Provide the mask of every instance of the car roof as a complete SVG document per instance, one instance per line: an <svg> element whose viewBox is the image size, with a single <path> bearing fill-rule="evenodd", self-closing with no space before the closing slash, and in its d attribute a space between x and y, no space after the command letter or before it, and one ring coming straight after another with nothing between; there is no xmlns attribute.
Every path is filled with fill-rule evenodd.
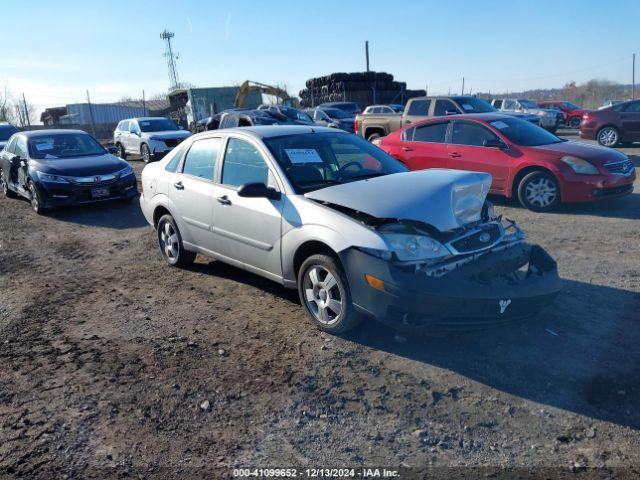
<svg viewBox="0 0 640 480"><path fill-rule="evenodd" d="M497 112L493 113L485 113L463 114L450 115L437 117L430 117L415 123L411 124L411 126L418 125L424 123L442 120L450 120L454 119L461 120L466 120L464 119L473 120L487 122L504 119L519 119L513 116Z"/></svg>
<svg viewBox="0 0 640 480"><path fill-rule="evenodd" d="M265 126L252 126L232 128L203 132L194 136L196 138L204 133L214 134L227 133L236 133L247 134L253 137L260 139L292 135L315 133L346 133L333 128L310 125L269 125Z"/></svg>
<svg viewBox="0 0 640 480"><path fill-rule="evenodd" d="M123 121L128 120L135 120L139 121L144 120L166 119L169 120L165 117L158 116L154 117L134 117L127 119L123 119Z"/></svg>
<svg viewBox="0 0 640 480"><path fill-rule="evenodd" d="M53 135L72 134L80 134L89 135L88 133L82 130L74 129L44 129L38 130L24 131L19 134L27 138L31 138L41 136Z"/></svg>

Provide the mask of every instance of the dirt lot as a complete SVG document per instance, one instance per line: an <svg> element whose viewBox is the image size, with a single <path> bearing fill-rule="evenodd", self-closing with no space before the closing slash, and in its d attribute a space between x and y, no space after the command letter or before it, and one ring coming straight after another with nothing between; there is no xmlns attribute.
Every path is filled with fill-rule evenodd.
<svg viewBox="0 0 640 480"><path fill-rule="evenodd" d="M533 214L508 201L498 201L498 210L523 225L533 242L540 243L557 259L565 288L556 302L535 321L503 329L446 338L404 338L372 321L344 339L316 332L302 312L295 293L231 267L200 257L194 267L183 271L166 267L156 250L154 235L135 203L71 209L37 218L26 201L0 199L0 474L45 477L163 476L231 477L233 466L260 467L403 467L406 479L427 466L443 476L489 475L491 471L574 476L640 476L640 192L630 196L604 204L563 207L557 214ZM640 165L640 149L624 149Z"/></svg>

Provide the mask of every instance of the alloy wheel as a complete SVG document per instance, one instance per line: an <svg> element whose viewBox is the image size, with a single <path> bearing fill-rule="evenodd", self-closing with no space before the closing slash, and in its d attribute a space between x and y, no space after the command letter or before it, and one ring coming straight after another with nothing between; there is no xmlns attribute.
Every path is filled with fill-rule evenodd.
<svg viewBox="0 0 640 480"><path fill-rule="evenodd" d="M307 271L304 278L304 285L305 299L308 309L318 321L326 325L330 325L336 322L340 316L343 310L343 295L341 291L334 275L324 267L319 265L312 265Z"/></svg>
<svg viewBox="0 0 640 480"><path fill-rule="evenodd" d="M603 128L600 132L598 140L599 140L600 144L609 147L615 146L618 142L618 135L617 131L613 128Z"/></svg>
<svg viewBox="0 0 640 480"><path fill-rule="evenodd" d="M8 196L8 186L5 180L4 173L3 171L0 171L0 184L2 188L2 190L5 196Z"/></svg>
<svg viewBox="0 0 640 480"><path fill-rule="evenodd" d="M170 222L165 222L161 227L159 239L160 239L160 247L163 253L171 262L175 262L177 260L179 252L179 245L178 236L173 226Z"/></svg>
<svg viewBox="0 0 640 480"><path fill-rule="evenodd" d="M548 178L542 177L533 180L526 185L525 194L526 199L530 204L540 208L546 208L553 204L557 197L558 193L557 188L553 181Z"/></svg>
<svg viewBox="0 0 640 480"><path fill-rule="evenodd" d="M30 202L34 211L39 212L40 207L37 192L35 186L33 182L29 182L29 191L31 196L31 200Z"/></svg>
<svg viewBox="0 0 640 480"><path fill-rule="evenodd" d="M145 163L149 163L151 157L149 148L147 145L143 145L142 148L142 156L143 160Z"/></svg>

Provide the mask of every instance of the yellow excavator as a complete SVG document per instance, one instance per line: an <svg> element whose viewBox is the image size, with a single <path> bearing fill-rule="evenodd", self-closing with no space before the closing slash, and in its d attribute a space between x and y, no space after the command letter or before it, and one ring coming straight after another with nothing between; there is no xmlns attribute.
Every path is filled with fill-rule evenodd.
<svg viewBox="0 0 640 480"><path fill-rule="evenodd" d="M283 89L258 82L247 80L241 84L234 101L234 107L239 108L244 107L245 101L248 94L252 91L258 91L263 94L275 96L282 100L282 104L293 107L299 108L299 102L297 98L293 98Z"/></svg>

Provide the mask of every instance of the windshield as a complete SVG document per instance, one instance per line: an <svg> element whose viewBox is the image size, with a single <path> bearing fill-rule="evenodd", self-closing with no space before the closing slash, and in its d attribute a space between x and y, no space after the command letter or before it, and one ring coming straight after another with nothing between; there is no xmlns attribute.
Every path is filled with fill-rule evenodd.
<svg viewBox="0 0 640 480"><path fill-rule="evenodd" d="M312 133L269 138L263 140L286 174L290 182L298 193L304 193L336 184L346 183L362 179L408 171L404 165L372 144L357 136L345 133Z"/></svg>
<svg viewBox="0 0 640 480"><path fill-rule="evenodd" d="M552 144L564 141L544 129L527 121L515 118L506 118L490 122L490 125L498 130L509 140L516 145L525 146L538 146Z"/></svg>
<svg viewBox="0 0 640 480"><path fill-rule="evenodd" d="M519 100L520 105L525 108L532 108L536 109L539 108L537 104L534 102L530 100Z"/></svg>
<svg viewBox="0 0 640 480"><path fill-rule="evenodd" d="M172 131L179 130L179 127L175 123L168 119L164 118L159 118L155 119L146 119L138 121L140 128L143 132L151 132Z"/></svg>
<svg viewBox="0 0 640 480"><path fill-rule="evenodd" d="M309 115L302 111L294 108L286 107L279 107L281 113L291 120L308 122L313 124L313 121Z"/></svg>
<svg viewBox="0 0 640 480"><path fill-rule="evenodd" d="M28 143L29 154L32 159L56 159L100 155L107 153L105 149L92 137L86 134L65 133L61 134L45 135L29 138Z"/></svg>
<svg viewBox="0 0 640 480"><path fill-rule="evenodd" d="M330 118L336 119L340 119L349 118L349 115L345 112L339 109L335 108L323 108L322 111L327 114Z"/></svg>
<svg viewBox="0 0 640 480"><path fill-rule="evenodd" d="M581 107L574 104L570 102L564 102L564 106L568 108L573 110L580 109L581 109Z"/></svg>
<svg viewBox="0 0 640 480"><path fill-rule="evenodd" d="M11 125L3 125L5 126L0 126L0 141L5 141L9 139L14 133L18 132L17 128Z"/></svg>
<svg viewBox="0 0 640 480"><path fill-rule="evenodd" d="M484 100L478 98L470 97L454 97L453 100L457 102L463 109L467 113L487 113L494 112L497 110Z"/></svg>

